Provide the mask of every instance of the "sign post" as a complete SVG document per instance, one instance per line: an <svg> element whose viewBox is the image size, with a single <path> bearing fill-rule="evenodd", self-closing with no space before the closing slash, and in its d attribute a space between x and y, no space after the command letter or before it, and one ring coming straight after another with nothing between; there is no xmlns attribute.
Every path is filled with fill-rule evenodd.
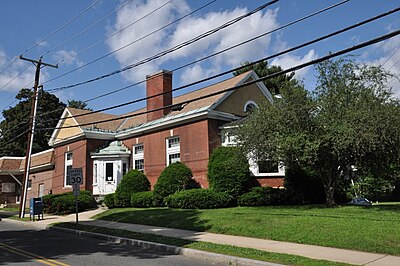
<svg viewBox="0 0 400 266"><path fill-rule="evenodd" d="M78 197L80 193L80 186L83 182L83 179L82 168L73 168L69 170L68 174L70 182L73 188L73 194L75 197L76 217L76 224L78 224Z"/></svg>

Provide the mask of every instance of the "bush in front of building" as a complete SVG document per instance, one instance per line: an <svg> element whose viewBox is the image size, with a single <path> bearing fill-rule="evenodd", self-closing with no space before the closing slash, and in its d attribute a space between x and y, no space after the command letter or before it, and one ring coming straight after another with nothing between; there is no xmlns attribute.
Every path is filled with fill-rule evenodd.
<svg viewBox="0 0 400 266"><path fill-rule="evenodd" d="M43 196L44 212L49 213L59 214L60 215L74 213L75 211L75 197L72 192L69 192L61 194L55 194L47 195ZM81 212L89 209L95 206L96 203L94 198L90 191L81 191L78 197L78 210Z"/></svg>
<svg viewBox="0 0 400 266"><path fill-rule="evenodd" d="M177 192L191 188L195 187L195 182L192 178L193 175L191 169L184 164L180 162L176 162L171 164L163 170L158 179L154 187L154 197L156 205L163 205L164 198L168 196Z"/></svg>
<svg viewBox="0 0 400 266"><path fill-rule="evenodd" d="M117 187L115 194L115 201L114 203L116 207L130 207L131 197L132 193L138 192L149 191L151 186L149 181L143 172L139 171L135 169L130 171L124 175L120 183Z"/></svg>
<svg viewBox="0 0 400 266"><path fill-rule="evenodd" d="M115 193L113 193L105 195L103 203L109 208L112 209L110 208L114 208L116 207L115 204Z"/></svg>
<svg viewBox="0 0 400 266"><path fill-rule="evenodd" d="M300 194L292 190L275 188L267 187L254 187L251 191L246 193L242 195L238 198L238 205L243 206L259 206L280 205L294 205L303 203L304 197Z"/></svg>
<svg viewBox="0 0 400 266"><path fill-rule="evenodd" d="M244 193L248 184L250 181L249 164L247 158L243 155L238 147L226 147L222 146L215 149L209 159L208 168L208 173L207 173L210 189L220 192L227 192L235 198Z"/></svg>
<svg viewBox="0 0 400 266"><path fill-rule="evenodd" d="M171 208L194 209L203 209L224 208L233 206L234 200L232 196L227 193L223 192L218 192L208 189L192 189L188 190L184 190L168 196L164 199L165 205Z"/></svg>
<svg viewBox="0 0 400 266"><path fill-rule="evenodd" d="M144 192L140 192L132 193L131 198L131 206L133 207L144 208L153 207L154 205L154 198L153 191L146 191Z"/></svg>

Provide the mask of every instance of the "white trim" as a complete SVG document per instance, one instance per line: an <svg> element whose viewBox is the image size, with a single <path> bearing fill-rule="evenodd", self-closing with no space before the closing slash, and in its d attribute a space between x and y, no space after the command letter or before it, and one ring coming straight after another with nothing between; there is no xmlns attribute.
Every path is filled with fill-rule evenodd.
<svg viewBox="0 0 400 266"><path fill-rule="evenodd" d="M172 136L174 137L167 138L166 141L166 163L167 167L170 163L169 160L169 156L172 155L179 154L179 159L174 162L181 161L180 150L180 145L181 141L180 136ZM172 147L169 147L169 141L174 139L178 139L179 142L177 143L180 144Z"/></svg>
<svg viewBox="0 0 400 266"><path fill-rule="evenodd" d="M73 120L81 131L82 131L81 126L80 128L79 124L68 109L68 107L66 107L63 112L60 119L59 120L56 127L57 129L54 130L48 143L50 145L48 146L53 146L54 143L56 143L56 138L55 140L56 135L60 132L61 128L60 128L62 123L66 121L69 118L73 119ZM66 116L67 113L71 116L67 118Z"/></svg>
<svg viewBox="0 0 400 266"><path fill-rule="evenodd" d="M258 108L258 104L254 101L252 100L248 100L245 104L243 108L243 111L246 113L247 106L249 105L253 105L257 108Z"/></svg>
<svg viewBox="0 0 400 266"><path fill-rule="evenodd" d="M10 175L18 184L22 186L22 184L11 172Z"/></svg>
<svg viewBox="0 0 400 266"><path fill-rule="evenodd" d="M64 179L63 186L64 188L69 187L71 187L71 185L68 185L67 182L67 167L70 166L72 167L73 166L73 153L71 152L68 152L64 153ZM68 159L68 154L71 154L72 158L72 159L68 160L67 157Z"/></svg>
<svg viewBox="0 0 400 266"><path fill-rule="evenodd" d="M135 161L138 160L143 160L144 163L144 145L143 143L141 143L133 145L132 152L132 164L133 162L132 168L140 171L144 171L144 164L143 165L143 169L140 169L136 168L136 164ZM143 152L137 153L135 153L135 148L139 146L142 146L143 148Z"/></svg>

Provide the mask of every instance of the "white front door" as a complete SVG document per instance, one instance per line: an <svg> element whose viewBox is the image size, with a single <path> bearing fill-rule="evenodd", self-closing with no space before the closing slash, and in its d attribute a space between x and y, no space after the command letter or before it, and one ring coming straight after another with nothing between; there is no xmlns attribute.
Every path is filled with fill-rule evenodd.
<svg viewBox="0 0 400 266"><path fill-rule="evenodd" d="M104 163L104 190L103 188L104 194L114 193L116 189L118 177L119 169L119 163L114 161L109 161Z"/></svg>

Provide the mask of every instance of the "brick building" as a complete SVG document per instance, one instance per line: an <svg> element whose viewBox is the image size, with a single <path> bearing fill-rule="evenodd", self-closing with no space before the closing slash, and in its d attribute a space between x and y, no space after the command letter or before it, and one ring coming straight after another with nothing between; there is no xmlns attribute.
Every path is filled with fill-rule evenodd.
<svg viewBox="0 0 400 266"><path fill-rule="evenodd" d="M195 180L203 187L207 187L207 166L209 157L215 147L229 142L229 136L225 136L223 131L226 124L243 118L250 109L254 108L263 101L273 102L272 95L262 82L252 84L233 91L223 92L227 89L258 78L255 72L251 71L209 86L176 97L172 96L172 73L168 71L161 71L152 75L147 76L146 91L148 97L146 107L124 115L119 116L102 113L93 113L89 111L70 108L65 109L49 142L53 148L52 166L52 193L59 193L72 190L66 172L71 168L82 168L84 180L81 189L91 190L96 195L102 195L114 192L124 173L130 169L143 170L153 186L163 169L171 163L178 161L186 164L193 172ZM284 173L283 168L279 167L268 173L263 173L257 164L252 164L252 172L259 183L263 185L275 186L282 186Z"/></svg>

